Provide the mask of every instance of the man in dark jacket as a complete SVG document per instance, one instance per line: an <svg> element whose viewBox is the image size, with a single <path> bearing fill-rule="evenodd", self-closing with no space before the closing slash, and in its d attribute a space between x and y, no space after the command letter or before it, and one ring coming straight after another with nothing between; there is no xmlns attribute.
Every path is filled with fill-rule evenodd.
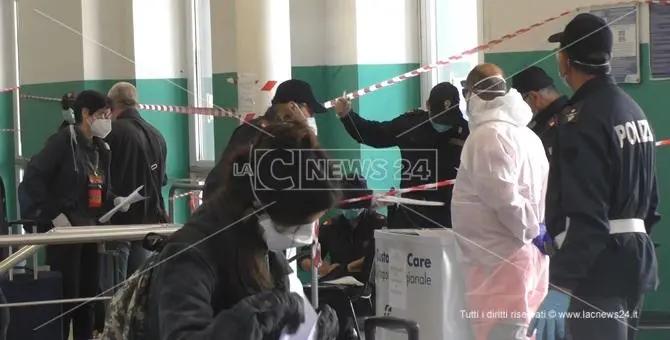
<svg viewBox="0 0 670 340"><path fill-rule="evenodd" d="M248 123L244 123L235 129L229 140L227 145L219 161L207 176L202 196L203 201L208 200L224 180L226 175L225 170L225 164L230 164L230 160L226 161L241 148L248 148L250 144L258 134L264 133L263 129L267 122L274 120L276 116L271 107L264 116L255 119ZM310 114L307 118L310 126L316 131L316 124L313 115L327 112L326 108L320 103L316 99L309 84L303 80L291 79L280 84L272 101L272 105L293 102L297 103L307 109ZM371 201L364 201L341 206L342 208L363 207L369 206ZM353 198L364 192L356 191L352 191L344 190L343 199ZM369 190L363 193L371 194L373 192Z"/></svg>
<svg viewBox="0 0 670 340"><path fill-rule="evenodd" d="M111 169L114 189L121 195L127 196L140 186L143 186L142 194L149 198L135 204L125 213L117 213L111 220L114 225L167 223L167 219L162 189L167 183L166 167L167 149L166 141L160 131L143 119L137 109L138 102L136 89L132 84L125 82L119 82L112 87L108 94L112 102L113 129L107 139L112 151ZM146 253L140 241L129 244L125 242L120 246L125 249L119 251L126 252L125 259L118 270L129 275L137 269L146 259Z"/></svg>
<svg viewBox="0 0 670 340"><path fill-rule="evenodd" d="M432 89L427 104L428 112L420 109L405 113L389 121L381 122L367 120L351 110L347 100L339 99L335 107L343 125L350 136L360 143L377 148L399 147L401 153L402 169L400 188L406 188L455 178L459 164L463 143L469 132L468 126L459 108L460 97L458 89L448 82L444 82L437 85ZM400 206L389 220L389 228L434 228L451 227L450 205L452 186L441 187L441 188L405 194L404 197L422 200L444 202L444 206L433 207L419 206Z"/></svg>
<svg viewBox="0 0 670 340"><path fill-rule="evenodd" d="M556 134L557 118L560 112L567 106L568 98L561 95L556 89L552 78L548 76L544 70L536 66L532 66L514 76L512 80L512 87L518 91L529 105L534 114L534 116L528 127L534 131L541 139L548 155L549 155Z"/></svg>

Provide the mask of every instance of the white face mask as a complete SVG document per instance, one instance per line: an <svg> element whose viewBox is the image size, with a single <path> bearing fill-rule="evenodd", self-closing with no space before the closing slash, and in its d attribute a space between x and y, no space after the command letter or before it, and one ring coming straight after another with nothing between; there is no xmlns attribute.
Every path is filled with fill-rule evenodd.
<svg viewBox="0 0 670 340"><path fill-rule="evenodd" d="M91 125L91 132L93 136L104 139L111 132L112 128L111 123L111 119L95 119Z"/></svg>
<svg viewBox="0 0 670 340"><path fill-rule="evenodd" d="M307 117L307 122L310 127L313 131L315 135L318 135L318 130L316 121L314 117L309 117L308 119Z"/></svg>
<svg viewBox="0 0 670 340"><path fill-rule="evenodd" d="M268 216L264 214L259 217L259 224L263 229L265 240L269 250L274 251L282 251L290 248L308 246L312 244L314 240L315 222L301 225L287 227L281 226L281 227ZM279 227L280 228L286 231L283 232L278 232Z"/></svg>

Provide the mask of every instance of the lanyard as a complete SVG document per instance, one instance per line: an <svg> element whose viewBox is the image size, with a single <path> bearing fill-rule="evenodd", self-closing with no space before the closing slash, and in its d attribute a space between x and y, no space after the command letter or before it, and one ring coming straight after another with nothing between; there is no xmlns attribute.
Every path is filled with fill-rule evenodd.
<svg viewBox="0 0 670 340"><path fill-rule="evenodd" d="M94 176L98 176L99 164L99 154L97 150L94 151L95 155L95 165L91 162L87 152L85 152L85 156L87 165L88 166L90 171Z"/></svg>

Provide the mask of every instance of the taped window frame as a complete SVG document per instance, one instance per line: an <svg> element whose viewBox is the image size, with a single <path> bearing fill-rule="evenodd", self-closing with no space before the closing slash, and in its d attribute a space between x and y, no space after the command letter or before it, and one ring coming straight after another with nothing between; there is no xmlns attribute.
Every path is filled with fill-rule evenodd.
<svg viewBox="0 0 670 340"><path fill-rule="evenodd" d="M438 26L446 20L436 20L439 14L439 8L449 2L459 2L463 0L428 0L426 1L421 1L419 6L420 38L421 50L420 61L422 65L432 64L442 59L445 59L451 56L439 55L439 41ZM427 101L431 88L441 81L450 81L456 86L460 88L460 81L464 76L457 74L444 75L442 72L449 72L443 67L422 75L420 84L422 105ZM463 50L480 45L484 43L484 24L483 9L484 5L483 0L476 0L477 41L473 41L471 45L463 48ZM477 53L477 63L484 63L484 53ZM453 34L459 34L458 30L453 32Z"/></svg>
<svg viewBox="0 0 670 340"><path fill-rule="evenodd" d="M187 8L187 42L190 48L188 74L189 106L213 108L212 60L210 0L190 0L186 2ZM213 168L216 156L214 118L209 116L201 115L189 115L189 164L191 173L200 176L205 175Z"/></svg>

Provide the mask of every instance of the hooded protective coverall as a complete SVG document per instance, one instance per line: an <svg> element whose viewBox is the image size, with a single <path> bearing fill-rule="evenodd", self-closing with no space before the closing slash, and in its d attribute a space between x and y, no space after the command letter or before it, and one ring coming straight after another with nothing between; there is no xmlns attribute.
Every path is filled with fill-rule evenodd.
<svg viewBox="0 0 670 340"><path fill-rule="evenodd" d="M463 316L471 323L476 340L503 339L525 339L525 329L545 296L548 288L548 258L542 254L532 242L539 232L539 226L544 216L546 190L549 167L542 143L535 133L526 127L532 117L532 112L517 91L511 90L505 95L486 102L474 93L468 100L469 123L471 134L464 146L452 200L453 230L457 233L463 257L468 314Z"/></svg>

